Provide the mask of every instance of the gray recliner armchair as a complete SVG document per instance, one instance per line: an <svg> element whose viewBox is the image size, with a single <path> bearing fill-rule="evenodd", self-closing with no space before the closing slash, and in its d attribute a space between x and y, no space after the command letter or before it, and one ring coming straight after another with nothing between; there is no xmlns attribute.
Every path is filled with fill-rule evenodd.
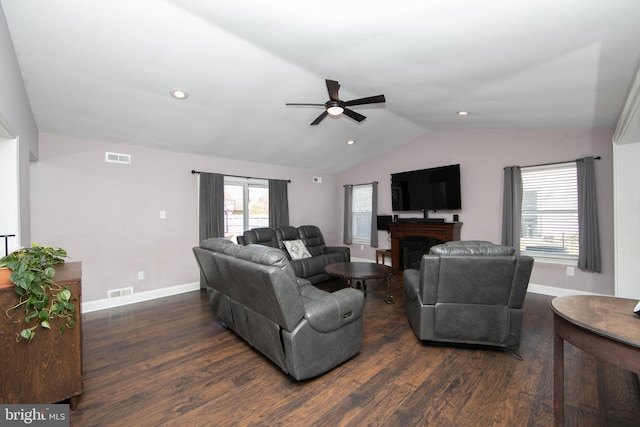
<svg viewBox="0 0 640 427"><path fill-rule="evenodd" d="M405 311L411 327L420 339L428 341L488 345L515 349L519 346L523 313L523 305L533 265L533 258L526 256L515 256L513 248L482 241L458 241L432 247L429 254L422 257L420 270L408 269L404 271L403 281L405 290Z"/></svg>

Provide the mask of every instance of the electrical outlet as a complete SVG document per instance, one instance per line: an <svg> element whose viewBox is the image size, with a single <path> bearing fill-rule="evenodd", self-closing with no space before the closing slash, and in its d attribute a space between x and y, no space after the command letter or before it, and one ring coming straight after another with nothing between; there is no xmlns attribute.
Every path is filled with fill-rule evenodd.
<svg viewBox="0 0 640 427"><path fill-rule="evenodd" d="M569 276L574 276L575 271L574 268L575 267L567 267L566 270L566 274Z"/></svg>
<svg viewBox="0 0 640 427"><path fill-rule="evenodd" d="M364 245L360 245L360 250L363 251L364 251Z"/></svg>
<svg viewBox="0 0 640 427"><path fill-rule="evenodd" d="M137 277L138 275L138 280L144 280L144 271L139 271Z"/></svg>
<svg viewBox="0 0 640 427"><path fill-rule="evenodd" d="M166 219L166 211L162 210L160 212L160 219Z"/></svg>

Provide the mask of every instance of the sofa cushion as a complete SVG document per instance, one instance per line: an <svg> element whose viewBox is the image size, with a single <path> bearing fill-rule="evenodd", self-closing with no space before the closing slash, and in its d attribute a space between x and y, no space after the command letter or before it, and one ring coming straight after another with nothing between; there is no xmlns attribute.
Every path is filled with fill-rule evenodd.
<svg viewBox="0 0 640 427"><path fill-rule="evenodd" d="M227 245L233 245L234 243L228 239L216 238L210 238L204 240L200 243L200 247L206 249L216 252L223 252Z"/></svg>
<svg viewBox="0 0 640 427"><path fill-rule="evenodd" d="M513 247L501 245L497 245L488 241L470 240L468 241L455 241L447 242L444 244L435 245L430 248L430 254L437 255L451 255L482 256L495 256L504 255L502 256L514 255L515 251Z"/></svg>
<svg viewBox="0 0 640 427"><path fill-rule="evenodd" d="M300 259L309 258L312 256L311 255L302 241L302 240L299 239L295 240L288 240L283 242L289 255L292 260L296 260Z"/></svg>
<svg viewBox="0 0 640 427"><path fill-rule="evenodd" d="M278 248L278 242L275 233L272 229L268 228L255 228L243 232L243 245L255 244L259 244L265 246L273 247Z"/></svg>
<svg viewBox="0 0 640 427"><path fill-rule="evenodd" d="M309 225L305 225L298 227L298 232L301 238L305 244L308 250L311 254L313 256L321 255L325 253L326 245L321 231L317 226Z"/></svg>

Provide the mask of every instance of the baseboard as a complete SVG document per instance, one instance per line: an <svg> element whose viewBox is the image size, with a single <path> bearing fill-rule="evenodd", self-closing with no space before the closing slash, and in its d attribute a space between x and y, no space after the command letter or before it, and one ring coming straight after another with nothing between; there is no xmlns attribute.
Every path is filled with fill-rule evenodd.
<svg viewBox="0 0 640 427"><path fill-rule="evenodd" d="M200 282L191 283L137 293L132 295L118 298L110 299L107 298L93 301L82 302L81 307L82 313L86 313L106 309L137 303L179 294L192 291L200 290Z"/></svg>
<svg viewBox="0 0 640 427"><path fill-rule="evenodd" d="M107 298L103 299L85 302L81 304L82 313L86 313L133 304L137 303L193 291L201 289L199 282L194 282L186 284L137 293L130 296L112 299ZM553 296L580 295L602 295L595 293L547 286L543 285L529 284L528 288L528 292ZM367 259L351 258L355 262L373 262Z"/></svg>
<svg viewBox="0 0 640 427"><path fill-rule="evenodd" d="M355 257L351 257L350 261L353 262L363 262L374 263L374 260L362 258Z"/></svg>
<svg viewBox="0 0 640 427"><path fill-rule="evenodd" d="M588 292L570 289L553 287L542 285L530 284L528 286L528 292L553 296L581 295L604 295L599 293Z"/></svg>

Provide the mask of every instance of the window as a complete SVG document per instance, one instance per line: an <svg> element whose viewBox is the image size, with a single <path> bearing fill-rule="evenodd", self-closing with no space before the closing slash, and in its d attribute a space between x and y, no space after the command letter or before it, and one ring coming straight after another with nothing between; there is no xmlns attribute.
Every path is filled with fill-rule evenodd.
<svg viewBox="0 0 640 427"><path fill-rule="evenodd" d="M352 198L352 239L353 243L364 243L369 244L371 239L372 198L373 191L373 187L370 183L365 185L356 185L353 187Z"/></svg>
<svg viewBox="0 0 640 427"><path fill-rule="evenodd" d="M578 229L577 171L575 162L550 165L527 167L521 168L523 189L520 248L521 253L537 257L552 258L564 260L577 260L579 252Z"/></svg>
<svg viewBox="0 0 640 427"><path fill-rule="evenodd" d="M269 227L269 193L268 180L248 179L229 177L225 177L224 194L224 214L225 212L224 225L225 237L235 240L238 235L242 235L243 231L253 228L265 227Z"/></svg>

